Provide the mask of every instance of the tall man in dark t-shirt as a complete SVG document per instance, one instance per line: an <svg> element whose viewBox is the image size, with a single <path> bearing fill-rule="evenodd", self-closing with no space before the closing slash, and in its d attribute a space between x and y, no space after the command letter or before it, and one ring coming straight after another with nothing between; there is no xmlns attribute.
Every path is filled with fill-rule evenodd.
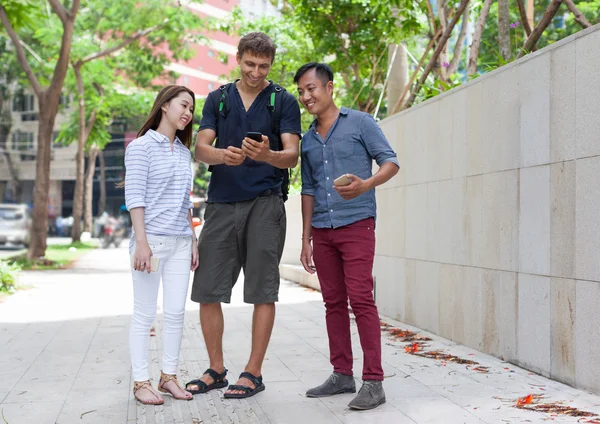
<svg viewBox="0 0 600 424"><path fill-rule="evenodd" d="M210 360L210 367L201 378L187 384L186 389L194 393L203 393L212 389L228 386L223 360L222 341L224 326L221 302L229 303L232 289L243 267L244 273L244 302L254 304L251 356L236 385L230 386L224 396L228 398L247 397L264 390L261 369L273 326L280 279L278 266L282 255L286 230L286 216L282 196L282 169L292 168L297 164L301 127L299 106L295 98L285 91L280 94L280 144L273 133L271 103L275 86L266 79L273 63L276 49L272 40L264 33L250 33L240 40L236 57L240 68L241 78L225 88L211 92L205 103L195 150L196 159L213 167L208 193L208 205L204 214L205 221L199 240L199 266L195 273L191 299L200 304L200 321ZM263 141L258 142L246 137L247 132L261 132Z"/></svg>

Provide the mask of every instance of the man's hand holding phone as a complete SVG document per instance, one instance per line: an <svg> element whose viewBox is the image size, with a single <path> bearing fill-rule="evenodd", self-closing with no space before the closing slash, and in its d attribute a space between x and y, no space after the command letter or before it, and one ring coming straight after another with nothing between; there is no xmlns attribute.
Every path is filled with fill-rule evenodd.
<svg viewBox="0 0 600 424"><path fill-rule="evenodd" d="M334 188L338 193L344 200L350 200L355 198L366 192L371 188L367 181L363 180L356 176L351 174L345 174L338 178L334 182Z"/></svg>
<svg viewBox="0 0 600 424"><path fill-rule="evenodd" d="M270 152L270 145L269 138L262 134L257 132L247 132L246 136L242 142L242 150L243 154L251 159L256 161L267 162Z"/></svg>

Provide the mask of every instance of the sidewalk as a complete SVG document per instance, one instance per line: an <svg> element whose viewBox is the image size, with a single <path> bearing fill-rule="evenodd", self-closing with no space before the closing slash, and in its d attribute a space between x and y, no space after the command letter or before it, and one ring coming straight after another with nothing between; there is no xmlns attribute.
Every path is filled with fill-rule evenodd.
<svg viewBox="0 0 600 424"><path fill-rule="evenodd" d="M23 273L22 282L34 287L13 295L0 305L0 409L0 423L16 424L129 423L261 423L284 424L375 423L379 424L428 423L544 423L550 420L562 423L588 422L589 418L559 416L553 419L549 414L513 408L517 399L531 394L544 396L540 403L564 401L565 405L600 414L600 397L549 380L468 348L434 336L426 350L437 349L480 364L470 366L413 355L404 350L413 344L396 341L385 331L382 336L387 403L374 411L356 412L345 408L353 394L321 399L307 399L303 392L325 379L331 371L322 300L319 293L282 281L281 297L272 339L263 370L267 390L247 400L224 400L220 390L197 396L191 402L175 401L166 396L164 406L150 407L136 404L131 394L128 335L132 298L127 251L123 249L95 250L86 256L72 270ZM237 284L232 304L225 308L225 360L231 384L243 369L249 353L252 308L241 303L242 285ZM182 381L197 377L209 366L198 320L198 304L188 303L180 367ZM151 376L157 382L160 368L160 315L157 336L151 339ZM359 378L362 363L357 332L354 325L355 371ZM418 331L400 323L386 320L393 327Z"/></svg>

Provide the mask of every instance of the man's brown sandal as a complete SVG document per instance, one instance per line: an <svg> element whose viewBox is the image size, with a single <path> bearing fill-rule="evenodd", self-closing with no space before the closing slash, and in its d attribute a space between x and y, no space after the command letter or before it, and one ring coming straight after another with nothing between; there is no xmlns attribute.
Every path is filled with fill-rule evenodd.
<svg viewBox="0 0 600 424"><path fill-rule="evenodd" d="M155 394L151 384L149 380L144 381L138 381L134 382L133 392L135 399L143 404L148 405L162 405L165 400L157 398L157 400L147 400L145 401L137 397L136 392L141 389L147 389L150 393Z"/></svg>
<svg viewBox="0 0 600 424"><path fill-rule="evenodd" d="M169 394L176 399L181 400L192 400L194 396L186 397L177 396L168 389L164 388L164 384L170 381L174 381L177 386L185 393L191 393L185 390L180 384L178 380L176 375L164 374L161 370L161 376L160 381L158 385L158 390L163 393Z"/></svg>

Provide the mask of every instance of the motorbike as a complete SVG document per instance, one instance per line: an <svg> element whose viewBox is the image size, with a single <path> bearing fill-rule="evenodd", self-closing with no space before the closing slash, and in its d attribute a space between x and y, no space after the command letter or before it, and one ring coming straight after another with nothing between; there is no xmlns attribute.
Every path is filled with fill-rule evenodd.
<svg viewBox="0 0 600 424"><path fill-rule="evenodd" d="M114 219L109 219L104 228L104 235L102 245L103 248L108 248L111 244L118 248L121 242L126 236L126 228L124 224Z"/></svg>

